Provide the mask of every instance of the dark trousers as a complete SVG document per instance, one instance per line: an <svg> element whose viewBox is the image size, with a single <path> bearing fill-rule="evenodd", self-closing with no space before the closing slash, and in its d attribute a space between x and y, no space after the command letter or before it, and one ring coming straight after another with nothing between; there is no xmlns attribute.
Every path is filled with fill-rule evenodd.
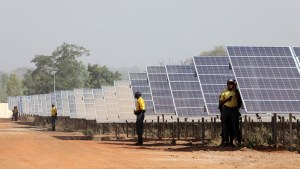
<svg viewBox="0 0 300 169"><path fill-rule="evenodd" d="M222 109L222 132L224 139L224 141L228 143L229 141L229 136L233 137L238 139L239 143L241 139L241 135L239 129L239 118L238 113L239 115L238 109L230 108L224 106ZM231 138L231 142L233 139L234 138Z"/></svg>
<svg viewBox="0 0 300 169"><path fill-rule="evenodd" d="M15 121L13 120L17 121L18 119L18 113L13 113L12 117L12 121Z"/></svg>
<svg viewBox="0 0 300 169"><path fill-rule="evenodd" d="M55 131L55 126L57 117L53 116L51 116L52 132L53 131Z"/></svg>
<svg viewBox="0 0 300 169"><path fill-rule="evenodd" d="M145 117L144 113L140 113L137 115L136 124L136 131L138 136L142 136L143 134L143 125L144 117Z"/></svg>

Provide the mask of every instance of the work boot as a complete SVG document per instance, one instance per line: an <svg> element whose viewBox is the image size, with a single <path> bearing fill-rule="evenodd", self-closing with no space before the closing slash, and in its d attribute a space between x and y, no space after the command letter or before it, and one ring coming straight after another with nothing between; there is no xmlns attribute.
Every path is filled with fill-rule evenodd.
<svg viewBox="0 0 300 169"><path fill-rule="evenodd" d="M142 135L138 135L138 142L134 145L143 145Z"/></svg>
<svg viewBox="0 0 300 169"><path fill-rule="evenodd" d="M222 140L220 145L218 146L220 147L224 147L228 146L228 144L224 138L222 136Z"/></svg>

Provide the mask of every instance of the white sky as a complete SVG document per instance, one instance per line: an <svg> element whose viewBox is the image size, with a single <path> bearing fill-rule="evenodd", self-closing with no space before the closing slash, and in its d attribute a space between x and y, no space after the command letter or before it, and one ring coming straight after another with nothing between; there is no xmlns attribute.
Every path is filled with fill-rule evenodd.
<svg viewBox="0 0 300 169"><path fill-rule="evenodd" d="M91 56L83 59L85 63L90 63L104 65L111 67L130 67L136 65L143 67L147 65L155 65L163 62L167 64L176 64L190 57L197 55L202 51L211 50L214 46L225 45L292 46L300 46L300 0L295 0L0 0L0 71L10 71L19 67L34 67L30 62L37 54L48 55L64 42L82 46L90 50Z"/></svg>

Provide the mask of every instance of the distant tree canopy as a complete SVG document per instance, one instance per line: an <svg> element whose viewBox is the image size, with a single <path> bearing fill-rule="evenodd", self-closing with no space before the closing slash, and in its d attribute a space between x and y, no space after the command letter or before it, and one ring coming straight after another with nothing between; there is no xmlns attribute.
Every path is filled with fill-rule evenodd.
<svg viewBox="0 0 300 169"><path fill-rule="evenodd" d="M28 95L33 94L40 94L53 92L54 88L54 76L55 78L55 86L56 90L69 90L75 88L100 88L103 84L111 85L114 80L119 80L121 76L118 72L110 72L106 66L102 67L98 65L88 65L88 69L81 61L78 61L78 58L89 55L89 51L83 47L78 46L73 44L64 43L51 53L53 54L49 56L43 55L37 55L31 62L35 63L36 68L27 72L24 76L23 84L24 86L24 93Z"/></svg>
<svg viewBox="0 0 300 169"><path fill-rule="evenodd" d="M7 102L7 95L8 97L7 92L7 84L9 80L9 76L8 75L4 73L0 73L0 102L3 103Z"/></svg>
<svg viewBox="0 0 300 169"><path fill-rule="evenodd" d="M208 51L204 51L200 53L200 56L227 56L227 54L226 50L224 46L215 46L213 50ZM187 64L193 64L193 58L190 58L186 60L182 63Z"/></svg>
<svg viewBox="0 0 300 169"><path fill-rule="evenodd" d="M18 96L23 94L22 83L20 79L19 80L15 74L11 74L7 82L7 87L6 85L7 89L6 92L8 96Z"/></svg>
<svg viewBox="0 0 300 169"><path fill-rule="evenodd" d="M90 79L89 77L87 84L88 85L92 88L99 88L104 85L113 85L113 82L116 80L121 80L121 75L118 71L116 72L112 72L106 67L108 66L100 66L96 64L92 65L88 64L88 70Z"/></svg>
<svg viewBox="0 0 300 169"><path fill-rule="evenodd" d="M204 51L200 53L200 56L227 56L227 54L226 50L224 46L215 46L213 50L208 51Z"/></svg>

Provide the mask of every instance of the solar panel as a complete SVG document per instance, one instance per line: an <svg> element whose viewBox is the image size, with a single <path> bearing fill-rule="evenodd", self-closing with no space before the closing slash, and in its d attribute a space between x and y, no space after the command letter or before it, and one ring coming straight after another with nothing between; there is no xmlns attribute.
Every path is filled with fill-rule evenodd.
<svg viewBox="0 0 300 169"><path fill-rule="evenodd" d="M148 66L147 68L147 72L150 89L152 96L153 100L153 104L155 112L155 113L160 114L176 114L173 100L167 74L165 66Z"/></svg>
<svg viewBox="0 0 300 169"><path fill-rule="evenodd" d="M296 57L300 57L300 47L293 47L293 50Z"/></svg>
<svg viewBox="0 0 300 169"><path fill-rule="evenodd" d="M20 105L19 103L20 107L18 108L19 110L19 112L26 114L30 114L30 105L31 107L30 100L30 96L20 96L21 100L20 98Z"/></svg>
<svg viewBox="0 0 300 169"><path fill-rule="evenodd" d="M86 115L86 120L95 120L96 118L96 110L95 106L93 90L91 89L83 89L83 98L85 107Z"/></svg>
<svg viewBox="0 0 300 169"><path fill-rule="evenodd" d="M107 120L107 114L105 101L103 91L102 93L102 89L93 89L94 99L96 111L96 122L99 123L106 122Z"/></svg>
<svg viewBox="0 0 300 169"><path fill-rule="evenodd" d="M132 94L132 90L129 81L116 81L115 80L114 85L116 89L116 93L118 102L119 113L120 115L120 119L127 120L131 120L131 121L136 119L136 117L133 113L134 108L135 106L134 99Z"/></svg>
<svg viewBox="0 0 300 169"><path fill-rule="evenodd" d="M62 106L63 116L65 117L69 117L70 115L70 109L69 105L68 92L70 91L64 90L62 91L61 92L61 96Z"/></svg>
<svg viewBox="0 0 300 169"><path fill-rule="evenodd" d="M119 115L118 102L116 94L116 90L114 86L103 86L102 88L105 100L106 107L107 113L107 120L110 122L118 122L119 120Z"/></svg>
<svg viewBox="0 0 300 169"><path fill-rule="evenodd" d="M300 76L297 65L289 47L247 47L229 46L227 48L231 65L240 89L241 95L243 99L245 108L248 113L299 113L300 101L299 97L300 91Z"/></svg>
<svg viewBox="0 0 300 169"><path fill-rule="evenodd" d="M142 94L142 98L144 99L146 106L146 114L149 115L154 115L154 111L153 104L152 95L150 89L150 87L148 81L147 73L129 73L129 77L132 90L133 94L132 93L132 97L136 91L140 91ZM147 119L147 116L146 117Z"/></svg>
<svg viewBox="0 0 300 169"><path fill-rule="evenodd" d="M41 103L42 111L41 115L44 116L50 116L50 111L48 111L47 96L49 94L42 94L40 95L41 97Z"/></svg>
<svg viewBox="0 0 300 169"><path fill-rule="evenodd" d="M62 91L55 91L54 95L55 94L56 105L55 105L57 109L57 115L59 116L63 116L64 112L63 114L63 106L62 95Z"/></svg>
<svg viewBox="0 0 300 169"><path fill-rule="evenodd" d="M173 98L175 106L176 113L178 117L189 117L202 116L206 114L205 109L205 105L201 89L196 73L195 66L193 65L166 65L167 75L168 77L171 90L171 94Z"/></svg>
<svg viewBox="0 0 300 169"><path fill-rule="evenodd" d="M72 119L76 119L77 117L76 103L75 101L74 90L72 90L68 92L69 107L70 111L70 118Z"/></svg>
<svg viewBox="0 0 300 169"><path fill-rule="evenodd" d="M274 56L278 56L282 57L287 56L292 56L292 54L289 47L256 47L238 46L227 46L227 51L230 57L231 56L258 56L263 57Z"/></svg>
<svg viewBox="0 0 300 169"><path fill-rule="evenodd" d="M31 115L36 115L35 110L35 95L31 95L31 101L30 99L31 107Z"/></svg>
<svg viewBox="0 0 300 169"><path fill-rule="evenodd" d="M46 116L46 112L44 112L45 99L45 95L43 94L38 94L37 110L38 115L41 116Z"/></svg>
<svg viewBox="0 0 300 169"><path fill-rule="evenodd" d="M197 56L195 57L194 58L194 62L202 89L203 90L204 100L206 104L207 113L211 115L219 115L220 113L219 108L218 110L219 98L220 93L226 89L226 81L230 78L234 78L234 76L229 64L229 61L228 56Z"/></svg>
<svg viewBox="0 0 300 169"><path fill-rule="evenodd" d="M292 47L293 51L293 53L295 57L297 64L299 72L300 72L300 57L299 59L300 55L300 47Z"/></svg>
<svg viewBox="0 0 300 169"><path fill-rule="evenodd" d="M86 118L86 114L84 100L83 89L74 89L74 97L75 101L76 113L76 118L79 119L84 119Z"/></svg>

